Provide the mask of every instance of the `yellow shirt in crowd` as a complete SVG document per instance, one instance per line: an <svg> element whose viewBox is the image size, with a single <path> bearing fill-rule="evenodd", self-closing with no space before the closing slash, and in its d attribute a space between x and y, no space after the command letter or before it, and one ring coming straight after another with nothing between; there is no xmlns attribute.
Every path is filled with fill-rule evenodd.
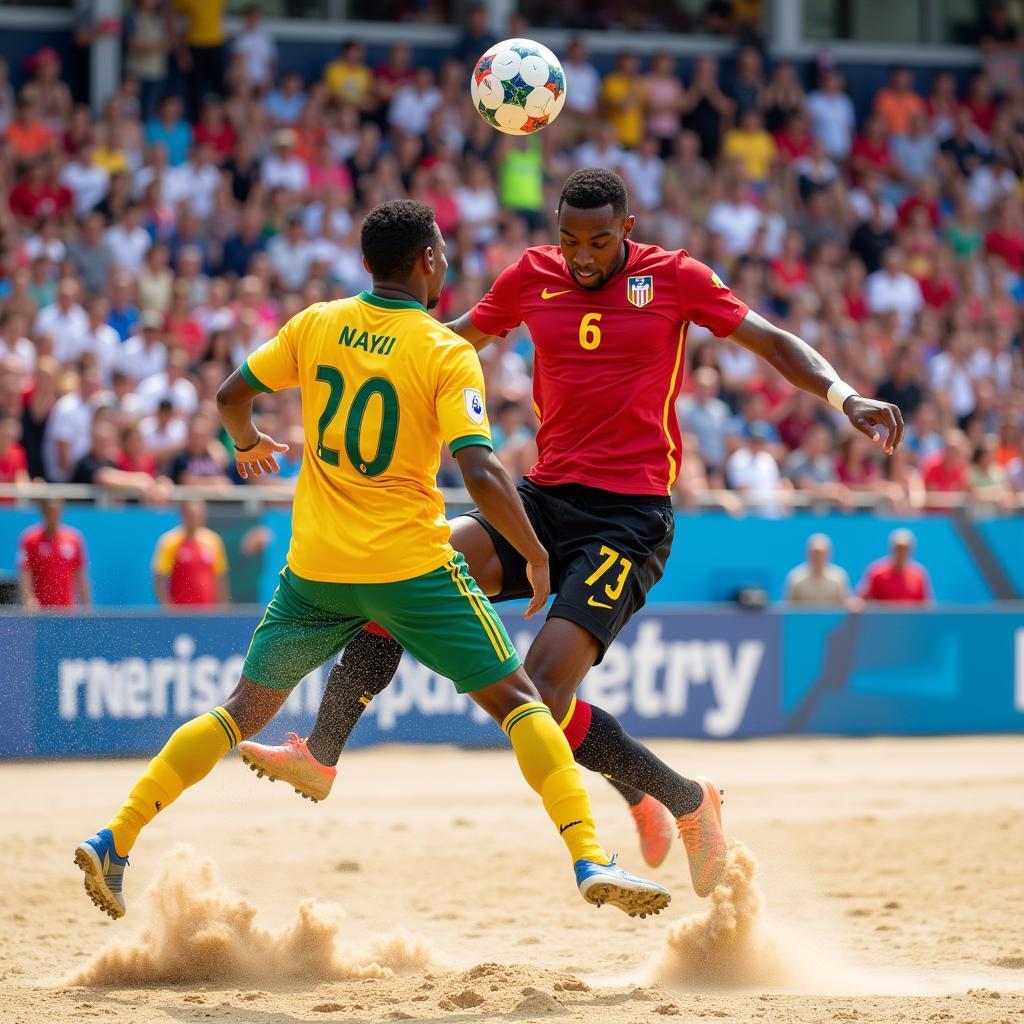
<svg viewBox="0 0 1024 1024"><path fill-rule="evenodd" d="M644 95L643 86L638 78L613 71L603 80L602 91L606 114L614 129L619 144L628 147L636 147L644 138Z"/></svg>

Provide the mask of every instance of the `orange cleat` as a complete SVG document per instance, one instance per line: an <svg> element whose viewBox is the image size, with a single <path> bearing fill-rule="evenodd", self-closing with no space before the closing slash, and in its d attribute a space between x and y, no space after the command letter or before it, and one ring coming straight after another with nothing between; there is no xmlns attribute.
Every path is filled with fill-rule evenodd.
<svg viewBox="0 0 1024 1024"><path fill-rule="evenodd" d="M701 788L704 794L702 802L696 810L676 820L676 824L687 853L693 887L698 896L707 897L724 878L727 864L727 844L722 827L720 792L707 778L698 777L694 780Z"/></svg>
<svg viewBox="0 0 1024 1024"><path fill-rule="evenodd" d="M292 786L298 794L315 802L325 799L329 794L337 773L337 768L323 765L309 752L306 740L290 732L286 741L280 745L264 745L249 741L239 743L237 748L244 763L260 777L268 776L271 781L281 780Z"/></svg>
<svg viewBox="0 0 1024 1024"><path fill-rule="evenodd" d="M669 852L675 836L674 822L670 812L660 802L645 794L640 802L630 807L640 841L641 852L646 864L651 867L658 867L663 863Z"/></svg>

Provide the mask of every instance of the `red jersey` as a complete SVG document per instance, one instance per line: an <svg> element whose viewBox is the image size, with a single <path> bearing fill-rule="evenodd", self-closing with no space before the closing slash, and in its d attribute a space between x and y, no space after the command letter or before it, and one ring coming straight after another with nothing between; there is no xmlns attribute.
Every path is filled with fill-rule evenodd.
<svg viewBox="0 0 1024 1024"><path fill-rule="evenodd" d="M18 568L29 572L34 593L40 604L44 606L71 606L75 603L73 582L77 573L85 567L85 550L83 538L77 530L61 525L53 537L48 536L43 525L39 524L23 530L19 541Z"/></svg>
<svg viewBox="0 0 1024 1024"><path fill-rule="evenodd" d="M157 575L169 577L168 588L170 602L175 605L212 605L217 603L217 578L227 572L227 561L223 542L215 532L203 527L190 536L179 526L160 537L155 553L153 567Z"/></svg>
<svg viewBox="0 0 1024 1024"><path fill-rule="evenodd" d="M910 562L901 570L896 568L888 556L872 564L868 569L860 588L860 596L868 600L887 602L903 602L926 603L931 597L931 585L926 571L916 563Z"/></svg>
<svg viewBox="0 0 1024 1024"><path fill-rule="evenodd" d="M598 290L583 289L571 276L558 245L526 248L519 260L501 273L486 296L469 312L474 326L489 334L503 336L524 321L529 328L535 348L533 398L540 425L537 437L538 459L528 477L540 486L575 483L623 494L666 495L678 474L681 439L674 405L680 389L686 328L693 321L723 338L734 332L749 309L724 286L713 271L681 250L667 251L657 246L629 242L625 267Z"/></svg>

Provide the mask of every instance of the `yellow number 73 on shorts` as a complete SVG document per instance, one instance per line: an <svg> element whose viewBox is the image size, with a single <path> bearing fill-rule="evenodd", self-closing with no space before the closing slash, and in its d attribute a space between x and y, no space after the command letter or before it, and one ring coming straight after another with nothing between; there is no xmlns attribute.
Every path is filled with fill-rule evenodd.
<svg viewBox="0 0 1024 1024"><path fill-rule="evenodd" d="M619 599L622 593L624 585L633 563L606 545L602 545L598 553L604 560L601 564L585 581L587 586L593 586L618 564L622 566L614 583L606 583L603 588L603 594L608 600L613 602ZM588 597L588 605L610 609L612 605L597 599L596 595L592 594Z"/></svg>

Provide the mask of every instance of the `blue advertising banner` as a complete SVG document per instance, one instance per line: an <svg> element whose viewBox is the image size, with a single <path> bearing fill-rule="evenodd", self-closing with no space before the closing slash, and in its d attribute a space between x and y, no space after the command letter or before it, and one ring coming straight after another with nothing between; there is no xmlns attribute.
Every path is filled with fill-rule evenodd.
<svg viewBox="0 0 1024 1024"><path fill-rule="evenodd" d="M1019 731L1024 725L1024 614L1021 610L836 613L649 609L638 614L583 683L582 695L616 716L637 737L731 738L799 732L845 734ZM143 755L156 751L176 726L224 700L236 685L256 614L196 615L146 612L138 614L0 615L0 634L7 658L4 714L0 720L0 757ZM497 727L447 681L405 656L393 684L371 703L353 738L353 746L387 741L487 745L502 742ZM278 739L288 730L307 734L315 717L327 671L321 668L300 683L263 737ZM504 617L517 648L524 652L538 627L509 611Z"/></svg>
<svg viewBox="0 0 1024 1024"><path fill-rule="evenodd" d="M172 728L224 700L237 683L256 615L200 615L148 613L131 614L0 616L0 633L10 657L8 713L0 724L0 756L71 756L144 754L158 749ZM745 617L725 613L640 615L626 629L585 682L582 694L615 714L637 735L740 736L777 731L783 724L780 717L779 620L771 616ZM500 742L498 728L449 682L406 656L392 685L371 704L353 739L355 745L390 741L476 745ZM311 729L327 672L322 668L304 679L266 732L268 736ZM517 647L524 653L537 629L513 612L504 618Z"/></svg>

